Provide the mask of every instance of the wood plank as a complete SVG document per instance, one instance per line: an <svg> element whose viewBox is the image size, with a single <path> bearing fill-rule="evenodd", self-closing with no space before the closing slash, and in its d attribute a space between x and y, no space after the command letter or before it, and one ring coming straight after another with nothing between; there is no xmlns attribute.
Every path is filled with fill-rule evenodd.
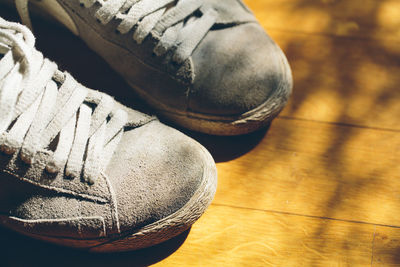
<svg viewBox="0 0 400 267"><path fill-rule="evenodd" d="M377 226L374 236L373 248L372 267L383 266L400 266L400 229L396 228L378 227Z"/></svg>
<svg viewBox="0 0 400 267"><path fill-rule="evenodd" d="M294 89L292 97L287 107L280 115L291 117L329 122L336 122L380 128L399 129L400 106L397 101L400 97L400 46L398 42L387 42L383 43L378 41L343 38L335 38L327 36L314 36L290 33L277 33L272 35L286 53L293 70L294 82Z"/></svg>
<svg viewBox="0 0 400 267"><path fill-rule="evenodd" d="M400 133L398 132L344 126L278 118L273 124L266 136L252 151L232 161L218 163L219 185L215 200L216 204L293 213L355 221L361 221L379 224L400 226L400 197L400 166L398 162L400 155ZM216 149L209 146L212 151Z"/></svg>
<svg viewBox="0 0 400 267"><path fill-rule="evenodd" d="M159 266L302 266L367 266L371 265L372 245L375 227L371 225L321 219L251 210L247 210L213 205L192 229L186 241L178 251L159 264ZM395 258L391 262L395 262Z"/></svg>
<svg viewBox="0 0 400 267"><path fill-rule="evenodd" d="M278 29L293 32L300 32L312 34L326 34L340 36L346 36L383 39L400 40L400 1L396 0L353 0L349 1L331 0L266 0L258 1L244 0L253 11L266 29Z"/></svg>

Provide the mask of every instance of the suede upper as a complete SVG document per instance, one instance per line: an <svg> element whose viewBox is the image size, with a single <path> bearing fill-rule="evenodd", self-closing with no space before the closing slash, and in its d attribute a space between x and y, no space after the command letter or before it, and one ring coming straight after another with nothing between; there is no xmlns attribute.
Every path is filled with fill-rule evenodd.
<svg viewBox="0 0 400 267"><path fill-rule="evenodd" d="M117 157L112 160L106 173L111 182L116 198L118 209L121 231L125 231L151 223L166 217L185 205L199 187L203 176L204 162L198 150L198 144L177 131L155 121L149 124L128 133L124 136L116 153Z"/></svg>
<svg viewBox="0 0 400 267"><path fill-rule="evenodd" d="M202 113L226 115L241 114L256 108L266 101L272 93L279 89L280 83L285 82L283 62L284 55L270 37L266 35L260 25L255 23L246 23L234 27L211 31L192 55L194 68L195 78L189 97L189 109ZM220 62L224 62L223 67Z"/></svg>
<svg viewBox="0 0 400 267"><path fill-rule="evenodd" d="M179 66L169 60L170 54L160 57L154 55L153 50L157 42L157 38L153 36L147 37L142 44L137 44L132 37L133 31L126 34L119 34L115 31L121 21L115 19L104 25L96 20L95 15L100 6L96 4L89 8L84 8L79 4L79 0L57 0L72 17L80 33L81 38L94 50L104 57L107 62L120 73L137 90L146 97L152 98L161 103L156 108L162 110L171 109L179 111L189 111L197 113L216 115L231 115L242 114L255 108L266 102L273 92L279 90L280 84L291 84L290 77L284 72L289 72L283 53L257 22L255 18L241 0L207 0L205 5L210 6L218 12L218 19L213 27L195 49L191 57Z"/></svg>
<svg viewBox="0 0 400 267"><path fill-rule="evenodd" d="M180 209L188 202L198 188L203 178L203 159L200 154L197 143L177 131L154 120L138 128L126 132L119 146L106 170L94 185L89 185L79 179L69 179L61 173L55 176L50 175L43 169L47 158L46 153L39 154L37 162L30 167L20 160L17 152L12 157L1 153L0 158L2 173L0 183L0 221L6 226L27 234L84 239L108 237L125 232L130 232L168 216Z"/></svg>

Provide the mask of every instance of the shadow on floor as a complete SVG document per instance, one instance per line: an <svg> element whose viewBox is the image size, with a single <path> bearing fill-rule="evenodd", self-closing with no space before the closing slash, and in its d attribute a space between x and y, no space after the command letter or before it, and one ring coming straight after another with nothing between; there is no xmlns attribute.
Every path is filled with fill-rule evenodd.
<svg viewBox="0 0 400 267"><path fill-rule="evenodd" d="M249 152L257 146L263 139L266 135L269 129L270 125L268 127L249 134L237 136L212 136L200 133L182 130L186 134L193 138L207 148L214 158L215 162L225 162L233 160Z"/></svg>
<svg viewBox="0 0 400 267"><path fill-rule="evenodd" d="M91 266L104 267L113 266L117 267L122 266L147 266L158 262L166 258L176 251L183 243L186 239L190 231L188 230L176 237L168 241L149 248L131 252L100 254L92 253L58 246L46 243L29 238L0 227L0 235L1 265L9 267L38 266L42 267L65 266L86 267Z"/></svg>

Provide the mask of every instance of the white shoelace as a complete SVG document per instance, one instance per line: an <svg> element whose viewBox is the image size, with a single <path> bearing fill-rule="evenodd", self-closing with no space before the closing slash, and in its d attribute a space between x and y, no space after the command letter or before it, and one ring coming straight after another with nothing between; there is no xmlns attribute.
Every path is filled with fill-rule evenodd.
<svg viewBox="0 0 400 267"><path fill-rule="evenodd" d="M154 49L154 53L158 56L164 55L169 51L173 51L172 60L180 65L190 56L201 41L216 22L218 14L213 8L206 8L202 0L80 0L81 6L89 8L97 3L101 6L97 11L95 15L98 21L105 25L115 18L121 21L117 29L118 33L125 34L134 29L133 39L139 44L143 42L147 36L151 35L160 41ZM15 0L17 9L23 22L31 28L31 23L28 8L28 0ZM193 16L196 11L202 14L200 17Z"/></svg>
<svg viewBox="0 0 400 267"><path fill-rule="evenodd" d="M19 151L23 161L31 165L38 152L45 152L50 154L50 160L45 168L51 173L65 172L68 177L81 177L90 184L94 183L109 162L123 134L127 119L127 113L121 110L113 111L115 101L109 96L86 88L79 84L67 73L63 73L59 71L56 64L44 58L42 54L34 48L35 40L31 32L25 27L19 24L8 22L0 18L0 149L9 155ZM56 145L54 153L49 149Z"/></svg>

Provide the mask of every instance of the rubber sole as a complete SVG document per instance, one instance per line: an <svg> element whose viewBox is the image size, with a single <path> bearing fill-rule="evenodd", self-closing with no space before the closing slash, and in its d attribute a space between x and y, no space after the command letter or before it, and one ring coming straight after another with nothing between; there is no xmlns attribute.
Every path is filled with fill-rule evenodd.
<svg viewBox="0 0 400 267"><path fill-rule="evenodd" d="M197 143L203 156L204 167L202 180L198 188L191 198L182 208L170 215L160 220L138 229L134 229L130 232L126 232L110 238L105 237L96 239L75 239L63 237L53 237L35 234L11 228L12 229L30 237L55 244L96 252L104 253L129 251L136 250L152 246L168 240L180 234L189 228L197 221L211 203L215 195L217 184L217 170L213 159L209 152L204 147ZM8 223L3 226L7 227Z"/></svg>

